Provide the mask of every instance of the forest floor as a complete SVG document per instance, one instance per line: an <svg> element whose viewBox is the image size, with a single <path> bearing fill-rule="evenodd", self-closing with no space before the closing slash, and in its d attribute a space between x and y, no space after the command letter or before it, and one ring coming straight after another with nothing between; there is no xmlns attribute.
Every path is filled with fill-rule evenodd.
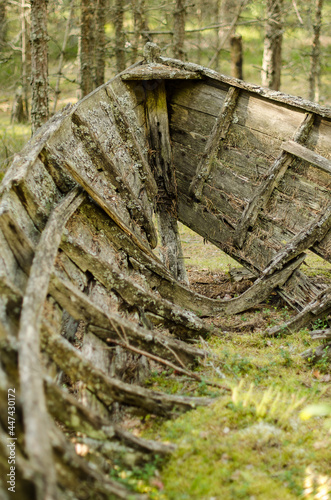
<svg viewBox="0 0 331 500"><path fill-rule="evenodd" d="M208 343L203 342L200 346L211 351L217 357L198 369L203 382L199 383L166 369L156 367L146 382L148 387L172 394L213 397L215 401L208 407L198 408L170 421L150 415L144 418L128 417L125 426L136 435L177 444L177 450L166 463L151 463L142 470L115 469L114 476L139 491L146 492L151 499L168 500L234 500L238 499L261 500L283 500L299 498L328 500L331 496L331 419L319 416L308 419L305 410L309 405L331 401L331 366L324 360L311 367L299 354L314 345L307 331L303 330L286 337L268 338L264 336L265 329L286 320L295 313L275 294L255 309L233 317L216 317L210 322L215 326ZM233 297L249 287L251 282L246 279L236 282L230 279L229 268L239 268L237 263L188 229L181 226L181 235L191 288L210 297ZM312 254L307 257L305 271L317 281L331 282L331 266ZM223 391L209 385L210 381L227 386L231 391ZM319 319L311 329L319 329L325 325Z"/></svg>

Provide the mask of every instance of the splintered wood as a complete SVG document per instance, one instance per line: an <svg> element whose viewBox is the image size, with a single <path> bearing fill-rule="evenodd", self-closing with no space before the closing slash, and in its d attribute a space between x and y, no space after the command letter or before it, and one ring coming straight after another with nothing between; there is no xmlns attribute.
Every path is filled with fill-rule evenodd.
<svg viewBox="0 0 331 500"><path fill-rule="evenodd" d="M331 113L326 108L232 79L195 65L161 57L157 45L146 44L146 60L125 71L74 106L65 108L40 129L7 171L0 188L0 416L3 425L8 387L15 387L17 398L17 439L16 443L17 493L21 500L76 498L121 498L145 499L108 477L115 462L130 467L150 461L151 456L167 456L176 448L172 445L138 438L116 425L124 409L141 414L152 413L168 417L211 403L210 399L169 395L144 388L142 383L154 362L201 382L200 376L192 370L201 363L212 362L211 353L193 343L206 340L214 333L206 317L238 313L257 306L275 290L298 312L291 321L268 330L265 335L289 334L317 320L324 320L331 313L330 292L322 283L318 287L299 270L309 248L331 263L330 136ZM210 299L189 289L177 225L178 219L248 268L254 283L243 294L228 300ZM330 327L312 332L312 338L330 342ZM325 344L304 356L309 360L325 354ZM0 426L0 455L5 457L5 431ZM7 477L7 462L0 459L1 478ZM69 395L61 382L65 378L75 394ZM229 387L206 381L224 391ZM7 488L0 483L0 495Z"/></svg>

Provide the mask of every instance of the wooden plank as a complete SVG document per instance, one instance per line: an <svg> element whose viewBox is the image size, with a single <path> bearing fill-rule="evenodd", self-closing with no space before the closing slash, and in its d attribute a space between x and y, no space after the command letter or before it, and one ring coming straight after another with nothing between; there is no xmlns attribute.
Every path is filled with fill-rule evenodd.
<svg viewBox="0 0 331 500"><path fill-rule="evenodd" d="M301 97L285 94L281 92L272 90L228 76L220 74L215 71L193 63L181 61L161 56L159 61L163 64L189 71L198 71L207 78L209 78L212 83L217 84L218 82L231 86L235 86L248 92L264 98L266 100L274 101L281 104L285 107L291 107L301 109L308 112L316 113L324 117L331 118L331 112L329 106L321 106L316 103L306 100Z"/></svg>
<svg viewBox="0 0 331 500"><path fill-rule="evenodd" d="M183 70L178 68L172 68L168 66L156 63L149 63L151 64L144 65L128 70L121 74L121 80L164 80L171 79L197 80L202 79L200 72Z"/></svg>
<svg viewBox="0 0 331 500"><path fill-rule="evenodd" d="M209 405L212 400L205 398L185 397L168 395L123 382L117 379L107 376L83 358L80 352L62 337L52 331L51 326L44 323L44 326L42 338L43 348L65 373L69 375L72 380L76 381L80 380L84 382L92 393L94 393L107 407L115 401L119 402L123 404L140 408L147 412L164 416L178 412L183 412L199 406Z"/></svg>
<svg viewBox="0 0 331 500"><path fill-rule="evenodd" d="M34 246L38 243L40 235L26 211L15 193L12 191L3 195L0 205L0 226L9 246L11 249L20 267L28 274L32 261L34 253Z"/></svg>
<svg viewBox="0 0 331 500"><path fill-rule="evenodd" d="M164 358L172 362L178 362L179 358L183 363L187 363L193 365L200 359L204 357L206 353L202 350L190 346L183 342L161 334L157 332L152 332L138 326L115 313L105 313L84 294L78 290L70 282L62 280L58 276L54 275L51 281L49 292L60 305L69 312L69 314L77 320L83 319L91 324L91 331L105 342L112 339L126 342L131 345L140 348ZM200 332L206 334L207 328Z"/></svg>
<svg viewBox="0 0 331 500"><path fill-rule="evenodd" d="M283 143L282 144L282 149L287 152L290 153L296 157L298 157L331 174L331 161L303 146L293 141L288 141Z"/></svg>
<svg viewBox="0 0 331 500"><path fill-rule="evenodd" d="M99 238L98 247L98 255L91 251L90 242L94 237L93 230L91 227L91 240L84 238L84 226L80 225L81 232L78 236L76 231L70 231L71 236L70 243L63 244L62 248L67 254L77 265L90 273L110 291L114 292L120 296L126 304L133 306L142 305L144 311L153 313L174 333L176 337L182 339L204 337L210 332L208 326L191 312L180 308L169 302L137 283L134 276L130 277L126 271L120 268L118 264L118 259L115 252L113 257L110 253L108 241L105 237Z"/></svg>
<svg viewBox="0 0 331 500"><path fill-rule="evenodd" d="M150 163L152 171L158 187L158 192L156 200L156 211L161 242L162 254L163 261L173 275L175 279L188 283L178 229L177 222L177 187L171 147L171 142L169 130L167 99L165 88L164 81L157 81L151 89L146 88L146 119L150 150Z"/></svg>
<svg viewBox="0 0 331 500"><path fill-rule="evenodd" d="M263 271L262 275L267 275L271 273L276 269L281 269L284 264L302 252L308 249L317 242L321 241L331 228L331 205L329 205L321 216L317 217L311 225L307 228L305 228L298 234L277 253L267 267Z"/></svg>
<svg viewBox="0 0 331 500"><path fill-rule="evenodd" d="M116 201L118 200L119 205L123 203L121 197L115 194L110 193L108 182L104 180L102 176L98 174L94 176L81 168L81 164L78 165L61 154L51 151L45 154L48 160L55 161L63 166L76 182L84 188L87 192L98 204L104 211L118 226L144 253L149 255L155 259L155 256L149 247L148 249L148 242L143 240L143 235L139 236L139 232L135 231L135 226L130 224L130 216L127 221L119 214Z"/></svg>
<svg viewBox="0 0 331 500"><path fill-rule="evenodd" d="M89 113L88 120L78 111L72 115L73 127L74 132L82 142L83 146L93 162L98 168L107 171L110 180L112 184L121 196L135 222L143 228L152 247L155 248L157 244L157 237L148 200L143 200L142 195L144 188L139 176L139 172L135 173L135 164L132 168L133 158L127 154L126 147L119 140L118 136L112 137L108 130L109 142L104 139L99 139L102 132L100 125L101 120L99 116L98 125L98 130L94 127L94 123L91 119L92 112Z"/></svg>
<svg viewBox="0 0 331 500"><path fill-rule="evenodd" d="M38 490L40 495L51 498L56 496L56 478L51 446L48 437L49 425L42 379L42 370L40 360L39 327L40 329L42 311L47 294L49 281L64 227L68 219L83 200L82 194L76 189L64 198L56 207L52 213L37 245L36 250L23 300L18 337L18 356L21 398L23 412L25 449L31 462L38 470L41 477Z"/></svg>
<svg viewBox="0 0 331 500"><path fill-rule="evenodd" d="M37 158L29 167L25 175L14 180L13 186L16 193L21 200L29 215L38 229L41 230L44 226L50 213L52 206L60 201L62 194L57 188L52 178L41 161Z"/></svg>
<svg viewBox="0 0 331 500"><path fill-rule="evenodd" d="M66 428L86 435L91 438L101 440L108 443L111 453L115 455L117 460L125 462L125 454L134 452L135 450L141 453L146 453L150 457L151 454L155 455L166 456L173 452L175 448L173 445L169 445L137 437L130 433L122 430L115 425L110 425L109 420L104 419L81 403L77 399L57 385L49 378L49 377L45 377L44 382L47 399L47 406L50 413L57 421L63 422Z"/></svg>
<svg viewBox="0 0 331 500"><path fill-rule="evenodd" d="M270 170L266 179L258 188L256 193L247 206L236 229L235 238L235 242L241 249L249 231L254 225L261 210L263 210L268 202L273 191L293 161L293 157L289 156L286 152L282 152L279 156ZM314 119L314 115L310 113L306 115L304 120L294 135L294 141L305 141L313 125Z"/></svg>
<svg viewBox="0 0 331 500"><path fill-rule="evenodd" d="M118 129L121 136L122 136L123 142L127 144L134 159L136 159L141 179L146 186L148 195L148 199L153 200L153 198L157 192L157 186L149 165L147 159L144 149L146 142L146 138L142 139L137 133L138 127L138 120L136 115L134 120L128 108L128 104L124 107L111 86L106 87L106 92L109 98L113 102L114 106L113 110L115 119L121 124Z"/></svg>
<svg viewBox="0 0 331 500"><path fill-rule="evenodd" d="M270 328L265 332L265 336L274 336L279 334L288 335L296 332L310 323L322 317L326 317L331 311L331 287L324 290L310 303L296 316L283 324Z"/></svg>
<svg viewBox="0 0 331 500"><path fill-rule="evenodd" d="M205 149L197 167L196 172L192 180L189 190L190 195L194 196L198 199L201 199L203 186L210 173L217 150L221 145L222 141L225 139L232 121L234 112L239 96L239 90L233 87L231 87L228 92L219 115L217 118L210 135L207 141Z"/></svg>

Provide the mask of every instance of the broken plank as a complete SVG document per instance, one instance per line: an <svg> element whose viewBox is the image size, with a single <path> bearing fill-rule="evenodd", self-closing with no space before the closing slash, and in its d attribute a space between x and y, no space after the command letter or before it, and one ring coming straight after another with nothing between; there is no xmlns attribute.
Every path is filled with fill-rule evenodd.
<svg viewBox="0 0 331 500"><path fill-rule="evenodd" d="M93 393L108 407L115 401L123 404L140 408L148 413L163 415L169 415L174 413L187 411L198 406L204 406L210 404L211 400L207 398L184 397L167 395L137 386L125 383L117 379L109 377L104 374L83 358L80 352L62 337L52 331L52 327L44 322L44 326L42 338L43 348L65 373L67 373L72 379L76 381L80 380L84 382L89 390Z"/></svg>
<svg viewBox="0 0 331 500"><path fill-rule="evenodd" d="M71 243L66 243L62 244L62 248L73 261L80 267L90 272L101 283L109 290L116 292L126 303L132 306L141 305L145 312L151 312L158 316L163 323L180 339L195 338L201 336L205 337L209 332L208 326L190 311L181 308L142 287L124 271L120 271L118 267L111 260L103 250L104 245L109 250L108 242L104 238L100 241L98 255L89 253L89 249L84 239L77 239L71 232Z"/></svg>
<svg viewBox="0 0 331 500"><path fill-rule="evenodd" d="M279 334L284 335L288 335L300 330L300 329L308 326L312 322L320 318L326 317L331 311L331 287L324 290L296 316L283 324L270 328L266 331L265 336L274 336Z"/></svg>
<svg viewBox="0 0 331 500"><path fill-rule="evenodd" d="M282 142L282 149L287 152L297 157L306 161L322 170L326 172L331 173L331 161L309 149L291 140L292 141Z"/></svg>
<svg viewBox="0 0 331 500"><path fill-rule="evenodd" d="M268 265L263 271L263 275L267 275L271 273L276 269L280 269L287 261L293 258L300 253L308 249L317 243L323 240L324 236L331 230L331 205L329 205L321 216L317 217L315 221L307 228L304 229L299 233L276 254Z"/></svg>
<svg viewBox="0 0 331 500"><path fill-rule="evenodd" d="M204 358L206 354L205 351L195 348L181 341L154 331L150 331L135 325L131 322L114 313L105 313L84 294L76 289L71 283L54 276L51 282L49 292L60 305L69 312L70 315L77 320L84 319L92 325L90 330L102 340L106 341L110 339L126 341L127 343L155 354L172 362L178 362L179 358L184 364L195 365L198 360Z"/></svg>
<svg viewBox="0 0 331 500"><path fill-rule="evenodd" d="M40 475L38 482L38 494L46 496L55 496L56 486L56 480L51 447L47 438L48 430L48 420L41 374L39 332L42 311L47 294L49 281L64 227L67 221L82 201L83 197L79 190L75 189L60 202L53 211L49 219L38 243L32 264L23 300L18 337L18 352L21 398L23 410L23 417L25 432L25 449L32 463L38 468Z"/></svg>
<svg viewBox="0 0 331 500"><path fill-rule="evenodd" d="M260 211L264 209L270 198L273 191L278 184L293 160L292 156L285 152L282 152L278 157L274 164L268 173L266 180L260 184L254 196L246 208L236 229L235 236L235 242L241 249L250 229L255 223ZM314 122L315 115L310 113L305 116L305 118L296 132L294 136L294 141L306 140Z"/></svg>
<svg viewBox="0 0 331 500"><path fill-rule="evenodd" d="M168 455L174 451L175 447L155 441L147 440L134 436L115 425L111 425L107 419L103 419L100 415L92 411L67 392L54 383L48 376L44 378L45 391L47 399L47 408L51 415L58 421L63 423L67 429L84 434L93 439L103 440L110 444L114 443L112 450L117 459L125 462L125 453L129 453L135 450L143 454L164 456Z"/></svg>

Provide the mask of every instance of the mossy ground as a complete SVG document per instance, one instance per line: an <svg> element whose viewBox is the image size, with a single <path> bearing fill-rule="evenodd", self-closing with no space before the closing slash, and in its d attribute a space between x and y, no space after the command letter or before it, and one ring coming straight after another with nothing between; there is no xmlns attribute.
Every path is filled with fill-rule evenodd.
<svg viewBox="0 0 331 500"><path fill-rule="evenodd" d="M198 408L172 420L165 420L151 416L130 423L139 436L177 444L177 451L163 464L151 464L141 472L117 470L116 475L139 491L147 493L149 498L161 500L234 500L238 499L269 500L305 498L328 500L331 495L331 420L322 416L304 420L299 416L308 404L331 400L331 366L325 362L310 367L299 354L314 345L307 331L303 330L287 337L269 338L263 336L266 328L289 318L294 313L276 296L272 296L270 300L257 309L232 317L214 318L214 333L208 343L202 342L201 347L209 349L217 357L213 362L207 361L198 371L204 382L197 383L170 370L157 369L146 383L151 388L174 394L211 397L215 400L210 406ZM213 287L212 276L216 281L224 271L236 264L210 245L204 245L202 239L187 229L181 228L185 256L190 257L188 267L191 277L205 284L205 294ZM306 270L321 279L329 280L330 266L311 253ZM229 387L230 391L226 392L208 385L207 381L216 382ZM321 327L320 322L312 327Z"/></svg>

